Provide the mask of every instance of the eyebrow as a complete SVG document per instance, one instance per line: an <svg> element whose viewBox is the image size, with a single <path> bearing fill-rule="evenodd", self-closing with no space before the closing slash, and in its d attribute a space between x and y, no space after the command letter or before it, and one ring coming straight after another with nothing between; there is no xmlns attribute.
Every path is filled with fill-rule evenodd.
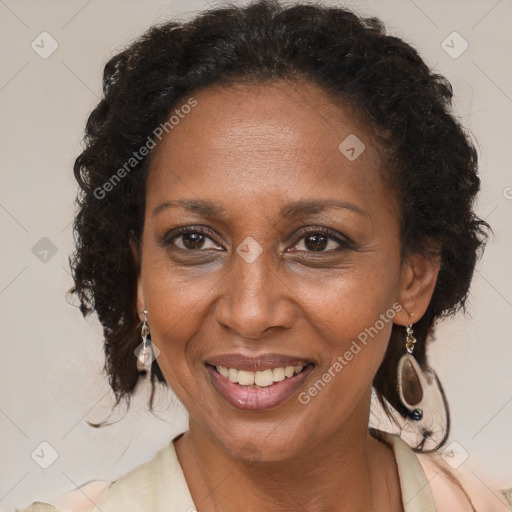
<svg viewBox="0 0 512 512"><path fill-rule="evenodd" d="M157 206L152 213L153 218L167 208L181 207L189 211L211 217L223 217L225 214L225 209L217 204L209 201L193 199L181 199L173 201L166 201Z"/></svg>
<svg viewBox="0 0 512 512"><path fill-rule="evenodd" d="M309 215L320 213L330 208L336 208L349 210L362 215L369 215L366 211L352 203L335 199L319 199L317 200L301 200L287 204L281 210L280 215L284 218L290 218L296 216L311 214Z"/></svg>
<svg viewBox="0 0 512 512"><path fill-rule="evenodd" d="M280 216L284 218L289 218L320 213L330 208L336 208L349 210L362 215L369 215L367 211L351 203L334 199L319 199L315 200L300 200L287 204L281 208ZM191 212L213 218L224 218L226 211L224 207L210 201L194 199L181 199L172 201L166 201L157 206L152 212L152 216L155 217L163 211L169 208L181 207Z"/></svg>

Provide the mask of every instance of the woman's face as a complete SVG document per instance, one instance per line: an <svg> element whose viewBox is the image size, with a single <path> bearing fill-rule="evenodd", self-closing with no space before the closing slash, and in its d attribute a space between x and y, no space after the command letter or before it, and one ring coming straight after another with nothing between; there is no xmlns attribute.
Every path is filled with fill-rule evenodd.
<svg viewBox="0 0 512 512"><path fill-rule="evenodd" d="M276 82L263 86L242 85L226 88L210 88L193 95L198 104L182 117L156 149L148 180L140 278L138 284L138 311L147 310L152 340L160 351L157 362L171 388L189 412L191 422L232 454L243 453L249 445L264 459L277 460L291 457L306 446L315 447L343 429L367 428L371 383L385 352L393 323L409 323L401 306L412 296L412 271L400 263L399 220L395 199L381 178L379 158L369 130L334 104L314 85Z"/></svg>

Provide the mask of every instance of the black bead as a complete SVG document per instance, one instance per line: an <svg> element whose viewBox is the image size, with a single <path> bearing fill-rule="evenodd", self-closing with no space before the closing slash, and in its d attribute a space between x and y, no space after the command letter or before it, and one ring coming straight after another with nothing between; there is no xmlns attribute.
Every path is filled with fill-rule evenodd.
<svg viewBox="0 0 512 512"><path fill-rule="evenodd" d="M414 409L411 413L411 417L414 421L418 421L422 419L423 415L423 413L422 409L416 408L418 409Z"/></svg>

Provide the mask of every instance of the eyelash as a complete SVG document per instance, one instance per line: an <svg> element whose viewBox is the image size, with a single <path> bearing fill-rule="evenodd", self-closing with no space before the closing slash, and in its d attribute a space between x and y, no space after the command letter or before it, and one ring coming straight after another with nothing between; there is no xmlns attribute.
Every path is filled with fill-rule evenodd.
<svg viewBox="0 0 512 512"><path fill-rule="evenodd" d="M317 235L323 235L336 242L341 246L337 248L325 251L305 251L301 250L296 252L319 253L327 253L336 252L345 249L349 249L353 247L353 243L348 239L341 236L331 229L322 227L313 228L299 231L296 235L296 240L292 246L296 246L300 240L308 236ZM201 234L207 236L217 244L222 245L218 240L214 232L207 228L202 226L198 226L196 227L184 227L170 233L164 237L163 244L165 246L172 246L175 239L186 234ZM184 249L177 247L179 249L189 252L197 252L204 249Z"/></svg>

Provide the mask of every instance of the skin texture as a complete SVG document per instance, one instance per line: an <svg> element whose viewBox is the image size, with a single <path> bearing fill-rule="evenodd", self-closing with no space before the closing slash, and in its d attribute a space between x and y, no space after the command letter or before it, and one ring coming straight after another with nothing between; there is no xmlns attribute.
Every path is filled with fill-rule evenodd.
<svg viewBox="0 0 512 512"><path fill-rule="evenodd" d="M167 381L190 414L190 431L174 443L198 512L243 510L297 510L402 511L397 470L391 450L367 434L372 380L384 355L392 326L390 322L305 406L294 396L269 411L242 411L229 404L212 386L204 361L221 354L236 353L252 356L273 352L303 357L317 365L299 391L305 391L347 351L358 334L374 324L394 303L402 306L393 321L404 326L419 320L428 306L439 269L436 264L418 255L400 259L399 216L393 194L381 177L379 153L369 131L348 108L336 107L324 92L313 84L277 81L269 84L209 88L194 94L198 104L156 147L147 183L146 212L142 243L132 249L140 265L137 305L139 311L147 310L153 343L161 350L157 361ZM291 201L331 198L351 204L352 208L330 208L321 212L282 217L279 210ZM226 209L223 218L188 211L181 207L158 207L164 203L180 199L208 200ZM172 238L172 232L180 226L206 226L213 234L200 249L185 249L183 237ZM322 251L314 251L306 241L321 225L353 241L347 248L331 237ZM349 161L337 147L350 134L355 134L367 147L355 161ZM248 264L235 250L249 235L264 249L256 260ZM308 226L308 235L298 232Z"/></svg>

